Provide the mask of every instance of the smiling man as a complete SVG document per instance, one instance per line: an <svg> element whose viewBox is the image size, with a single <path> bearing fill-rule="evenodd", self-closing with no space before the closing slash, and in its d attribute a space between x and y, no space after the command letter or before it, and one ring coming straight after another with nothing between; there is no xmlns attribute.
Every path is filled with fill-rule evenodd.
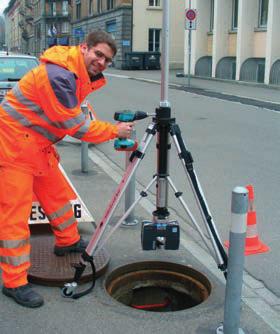
<svg viewBox="0 0 280 334"><path fill-rule="evenodd" d="M112 63L112 60L116 53L116 47L111 38L106 38L107 42L104 42L96 44L98 40L96 37L101 33L99 32L95 34L89 35L86 42L80 45L81 51L84 57L85 65L87 69L89 75L92 80L95 76L106 69L106 67Z"/></svg>
<svg viewBox="0 0 280 334"><path fill-rule="evenodd" d="M58 156L53 145L67 135L89 142L100 143L117 137L126 138L131 134L133 123L121 123L113 124L97 120L92 121L82 112L80 105L87 95L102 87L106 83L102 73L112 61L116 53L116 46L114 41L107 33L100 31L89 33L84 43L78 46L67 47L63 46L55 46L45 51L41 58L41 64L26 74L13 89L8 92L0 105L0 266L2 270L3 286L2 293L26 307L39 307L44 303L43 298L29 286L27 279L27 271L30 266L30 246L28 220L32 205L32 194L35 193L49 220L55 236L55 243L54 252L58 257L70 252L82 252L88 244L79 235L77 224L69 199L65 190L65 181L58 167Z"/></svg>

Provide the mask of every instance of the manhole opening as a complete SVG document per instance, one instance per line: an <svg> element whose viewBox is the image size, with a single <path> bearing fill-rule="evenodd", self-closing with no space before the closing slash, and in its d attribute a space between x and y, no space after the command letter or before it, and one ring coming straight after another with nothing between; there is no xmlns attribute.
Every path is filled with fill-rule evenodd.
<svg viewBox="0 0 280 334"><path fill-rule="evenodd" d="M119 302L135 309L156 312L173 312L188 309L196 306L202 303L209 297L211 290L211 284L205 275L190 267L168 262L162 262L151 261L145 262L135 263L121 267L113 271L108 277L105 283L105 287L110 296Z"/></svg>

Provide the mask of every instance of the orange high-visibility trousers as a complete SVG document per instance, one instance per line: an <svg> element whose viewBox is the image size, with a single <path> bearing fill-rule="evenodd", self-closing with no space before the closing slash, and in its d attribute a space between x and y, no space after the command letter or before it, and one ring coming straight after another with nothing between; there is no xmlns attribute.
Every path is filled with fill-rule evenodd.
<svg viewBox="0 0 280 334"><path fill-rule="evenodd" d="M35 193L50 222L53 231L55 236L55 244L58 246L66 246L77 242L80 238L77 227L77 223L69 199L66 185L66 181L57 164L48 170L48 174L44 176L35 176L32 174L15 167L0 166L0 266L3 272L2 276L4 285L9 288L17 287L27 283L27 271L30 266L30 235L28 221L32 205L33 192Z"/></svg>

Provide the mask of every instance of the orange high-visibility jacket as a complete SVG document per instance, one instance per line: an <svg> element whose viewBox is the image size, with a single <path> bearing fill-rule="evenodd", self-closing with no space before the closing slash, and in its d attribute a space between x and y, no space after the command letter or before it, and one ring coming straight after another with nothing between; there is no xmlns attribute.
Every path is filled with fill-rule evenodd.
<svg viewBox="0 0 280 334"><path fill-rule="evenodd" d="M87 95L105 85L106 81L102 74L97 75L92 82L87 72L79 46L68 47L56 46L47 50L40 59L42 63L22 78L12 90L7 93L0 106L0 165L10 165L17 166L32 172L36 175L43 175L50 164L49 160L51 155L51 145L61 140L64 136L69 135L85 141L98 143L115 138L117 134L117 127L109 123L96 120L92 121L82 112L80 105Z"/></svg>

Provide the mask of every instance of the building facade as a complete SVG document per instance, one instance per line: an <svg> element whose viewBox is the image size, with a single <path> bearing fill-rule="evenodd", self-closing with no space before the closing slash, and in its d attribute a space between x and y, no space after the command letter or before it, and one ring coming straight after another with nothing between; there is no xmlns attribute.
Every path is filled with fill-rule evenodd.
<svg viewBox="0 0 280 334"><path fill-rule="evenodd" d="M118 51L113 64L116 68L121 68L126 51L127 52L131 52L131 38L132 16L132 0L72 0L73 13L72 20L72 38L71 40L72 44L79 44L89 32L100 29L110 33L116 42Z"/></svg>
<svg viewBox="0 0 280 334"><path fill-rule="evenodd" d="M9 5L4 12L5 16L6 32L6 43L7 51L20 52L21 52L22 40L22 29L19 24L20 20L21 20L20 15L20 9L22 0L13 0L15 1L10 1Z"/></svg>
<svg viewBox="0 0 280 334"><path fill-rule="evenodd" d="M163 0L135 0L133 7L133 24L132 51L160 51L162 46L162 30ZM170 68L182 68L184 61L184 17L185 5L184 1L178 0L169 1L170 8L169 9L170 18L169 27L169 64Z"/></svg>
<svg viewBox="0 0 280 334"><path fill-rule="evenodd" d="M5 38L5 22L3 17L1 15L0 17L0 50L4 50L6 49Z"/></svg>
<svg viewBox="0 0 280 334"><path fill-rule="evenodd" d="M33 54L34 52L34 38L33 19L34 15L33 10L33 0L21 0L19 10L19 26L21 30L21 44L20 48L22 53L28 53Z"/></svg>
<svg viewBox="0 0 280 334"><path fill-rule="evenodd" d="M158 60L162 47L162 36L163 0L11 0L5 12L7 36L10 51L23 52L38 56L47 48L53 45L76 45L82 42L89 32L100 29L109 32L116 41L118 51L113 66L124 69L127 60L126 56L130 53L157 53ZM184 0L171 0L170 5L170 68L182 68L184 63Z"/></svg>
<svg viewBox="0 0 280 334"><path fill-rule="evenodd" d="M71 23L72 9L71 2L63 0L33 0L34 14L34 55L38 56L46 49L51 46L56 45L69 45L71 36Z"/></svg>
<svg viewBox="0 0 280 334"><path fill-rule="evenodd" d="M162 18L162 10L163 0L72 0L73 11L72 26L72 44L76 44L82 41L85 35L90 31L98 29L104 30L111 34L116 41L117 45L118 51L114 64L117 68L122 68L126 58L126 54L132 52L161 52ZM173 38L170 38L170 67L175 68L182 68L184 60L184 1L178 0L173 0L170 3L170 34Z"/></svg>
<svg viewBox="0 0 280 334"><path fill-rule="evenodd" d="M33 12L33 0L10 0L8 7L4 10L5 18L5 26L6 30L5 39L5 46L8 51L22 53L32 53L34 49L34 45Z"/></svg>
<svg viewBox="0 0 280 334"><path fill-rule="evenodd" d="M280 22L279 18L280 8L280 0L192 0L192 7L197 10L197 29L192 33L191 74L200 76L269 84L280 84L280 39L277 37L280 30ZM187 74L188 55L185 52L184 70ZM188 41L188 31L186 31L185 40ZM187 42L186 43L185 51L187 49Z"/></svg>

